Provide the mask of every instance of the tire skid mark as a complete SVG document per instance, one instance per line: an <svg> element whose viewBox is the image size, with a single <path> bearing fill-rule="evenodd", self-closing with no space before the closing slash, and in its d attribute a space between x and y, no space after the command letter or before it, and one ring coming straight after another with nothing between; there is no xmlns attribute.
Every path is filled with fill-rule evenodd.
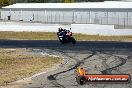
<svg viewBox="0 0 132 88"><path fill-rule="evenodd" d="M116 57L121 60L121 63L113 67L105 69L106 70L100 71L104 74L113 74L111 73L112 71L112 70L116 69L116 68L121 66L125 64L126 63L126 59L122 58L123 57L116 56L112 54L108 54L115 57ZM106 53L101 52L101 53L106 54ZM106 60L104 63L106 64Z"/></svg>
<svg viewBox="0 0 132 88"><path fill-rule="evenodd" d="M57 82L56 77L60 74L65 73L72 70L77 68L79 66L86 60L89 58L90 58L95 55L95 52L94 52L90 55L84 58L83 59L83 60L74 59L74 57L70 56L64 52L62 51L58 51L60 52L67 56L68 57L73 59L77 62L74 66L67 70L54 74L47 77L48 79L49 80L50 80L52 84L56 86L56 87L65 88L63 84L62 86L61 84Z"/></svg>
<svg viewBox="0 0 132 88"><path fill-rule="evenodd" d="M130 53L127 57L127 59L132 59L132 53Z"/></svg>
<svg viewBox="0 0 132 88"><path fill-rule="evenodd" d="M108 64L106 64L106 61L108 60L104 59L103 58L102 64L106 69L110 68ZM111 71L109 70L107 70L107 73L111 74ZM103 74L107 74L105 72L101 71Z"/></svg>

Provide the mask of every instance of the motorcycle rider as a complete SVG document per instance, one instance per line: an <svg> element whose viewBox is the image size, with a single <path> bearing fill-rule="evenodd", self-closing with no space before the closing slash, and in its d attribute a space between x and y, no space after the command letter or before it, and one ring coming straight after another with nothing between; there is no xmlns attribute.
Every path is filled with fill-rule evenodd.
<svg viewBox="0 0 132 88"><path fill-rule="evenodd" d="M70 27L70 30L67 30L60 27L59 29L58 27L58 30L57 35L62 32L65 34L63 35L65 35L70 32L71 29Z"/></svg>
<svg viewBox="0 0 132 88"><path fill-rule="evenodd" d="M67 40L68 42L69 36L69 32L71 31L64 29L63 32L63 38Z"/></svg>
<svg viewBox="0 0 132 88"><path fill-rule="evenodd" d="M59 28L58 29L57 35L59 35L65 30L63 29L61 27Z"/></svg>
<svg viewBox="0 0 132 88"><path fill-rule="evenodd" d="M72 32L70 31L71 29L70 27L70 30L62 29L64 28L59 27L58 30L57 34L59 39L62 44L73 42L71 43L75 44L76 42L76 41L72 36Z"/></svg>
<svg viewBox="0 0 132 88"><path fill-rule="evenodd" d="M60 27L61 28L58 28L57 36L58 34L58 36L62 35L64 37L61 37L65 40L66 39L67 41L67 37L66 33L67 35L67 30Z"/></svg>

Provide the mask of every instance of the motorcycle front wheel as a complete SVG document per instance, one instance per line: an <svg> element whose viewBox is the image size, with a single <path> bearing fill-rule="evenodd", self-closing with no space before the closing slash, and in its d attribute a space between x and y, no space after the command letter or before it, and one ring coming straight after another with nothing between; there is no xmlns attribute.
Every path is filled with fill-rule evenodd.
<svg viewBox="0 0 132 88"><path fill-rule="evenodd" d="M60 40L60 41L61 44L65 44L66 42L62 40Z"/></svg>

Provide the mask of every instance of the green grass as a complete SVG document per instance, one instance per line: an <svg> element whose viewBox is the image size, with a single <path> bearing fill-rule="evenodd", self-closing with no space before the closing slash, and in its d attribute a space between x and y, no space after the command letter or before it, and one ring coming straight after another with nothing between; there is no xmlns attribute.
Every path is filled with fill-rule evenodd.
<svg viewBox="0 0 132 88"><path fill-rule="evenodd" d="M75 38L78 40L85 41L132 41L132 36L107 36L93 35L89 35L79 34L75 34Z"/></svg>
<svg viewBox="0 0 132 88"><path fill-rule="evenodd" d="M52 32L0 32L0 39L7 39L22 40L57 40L57 36L56 33ZM92 35L79 34L76 33L72 35L74 36L76 40L81 41L132 41L132 36L106 36Z"/></svg>
<svg viewBox="0 0 132 88"><path fill-rule="evenodd" d="M8 49L0 49L0 85L7 85L9 83L23 78L28 77L36 73L40 72L44 70L45 72L45 69L49 69L54 66L54 65L62 62L62 59L58 57L44 56L39 55L35 55L28 52L32 52L31 51L24 49L16 49L12 50Z"/></svg>
<svg viewBox="0 0 132 88"><path fill-rule="evenodd" d="M33 40L39 40L37 39L42 40L44 39L49 40L53 40L57 38L57 37L55 33L41 32L0 32L0 39L20 39Z"/></svg>

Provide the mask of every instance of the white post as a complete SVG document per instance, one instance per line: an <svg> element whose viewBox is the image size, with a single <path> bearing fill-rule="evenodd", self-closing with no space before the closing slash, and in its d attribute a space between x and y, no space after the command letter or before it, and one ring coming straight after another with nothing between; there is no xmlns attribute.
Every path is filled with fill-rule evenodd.
<svg viewBox="0 0 132 88"><path fill-rule="evenodd" d="M23 17L22 12L23 12L21 8L21 19L23 22Z"/></svg>

